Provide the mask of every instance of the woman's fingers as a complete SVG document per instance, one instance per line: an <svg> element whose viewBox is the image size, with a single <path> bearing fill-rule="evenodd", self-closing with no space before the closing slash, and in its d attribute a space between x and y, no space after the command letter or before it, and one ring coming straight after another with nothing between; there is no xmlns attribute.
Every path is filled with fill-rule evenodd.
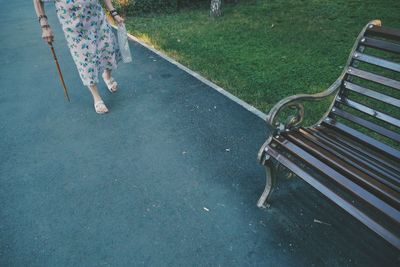
<svg viewBox="0 0 400 267"><path fill-rule="evenodd" d="M46 41L49 43L52 43L54 40L54 38L52 37L48 37Z"/></svg>
<svg viewBox="0 0 400 267"><path fill-rule="evenodd" d="M45 41L48 43L53 42L54 40L54 36L50 28L46 29L44 29L42 33L42 37L44 40Z"/></svg>
<svg viewBox="0 0 400 267"><path fill-rule="evenodd" d="M124 20L121 16L117 15L118 16L114 16L116 17L114 18L118 24L120 24L124 23Z"/></svg>
<svg viewBox="0 0 400 267"><path fill-rule="evenodd" d="M45 42L49 43L54 41L54 38L50 36L47 36L43 38Z"/></svg>

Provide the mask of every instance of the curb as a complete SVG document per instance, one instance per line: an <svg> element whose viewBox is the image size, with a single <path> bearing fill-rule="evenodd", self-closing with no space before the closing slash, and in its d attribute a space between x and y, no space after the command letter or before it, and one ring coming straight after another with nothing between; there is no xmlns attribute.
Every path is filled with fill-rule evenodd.
<svg viewBox="0 0 400 267"><path fill-rule="evenodd" d="M252 113L264 120L266 120L267 115L253 106L244 101L230 93L221 87L210 81L198 73L192 70L185 66L151 46L145 43L136 37L128 33L127 34L128 38L133 41L150 50L159 56L176 66L180 69L186 72L197 79L204 83L233 101ZM117 30L117 26L111 24L112 27Z"/></svg>

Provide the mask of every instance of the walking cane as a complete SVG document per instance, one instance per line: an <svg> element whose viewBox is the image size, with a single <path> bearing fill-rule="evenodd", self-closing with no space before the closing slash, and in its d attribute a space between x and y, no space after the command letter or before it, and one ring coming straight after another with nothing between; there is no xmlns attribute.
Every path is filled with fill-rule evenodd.
<svg viewBox="0 0 400 267"><path fill-rule="evenodd" d="M58 61L52 42L48 42L48 44L49 44L55 61L58 71L62 85L64 90L64 94L69 103L70 101L70 97L69 99L68 91L65 84Z"/></svg>

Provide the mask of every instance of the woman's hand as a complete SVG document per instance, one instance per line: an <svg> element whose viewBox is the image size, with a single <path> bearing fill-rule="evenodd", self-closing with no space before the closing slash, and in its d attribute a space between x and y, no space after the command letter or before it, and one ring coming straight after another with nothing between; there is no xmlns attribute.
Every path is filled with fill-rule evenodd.
<svg viewBox="0 0 400 267"><path fill-rule="evenodd" d="M48 43L52 43L54 40L54 35L50 26L49 26L45 28L42 28L42 37L44 41Z"/></svg>
<svg viewBox="0 0 400 267"><path fill-rule="evenodd" d="M117 15L114 17L114 20L118 23L116 24L120 24L124 23L124 20L121 16Z"/></svg>

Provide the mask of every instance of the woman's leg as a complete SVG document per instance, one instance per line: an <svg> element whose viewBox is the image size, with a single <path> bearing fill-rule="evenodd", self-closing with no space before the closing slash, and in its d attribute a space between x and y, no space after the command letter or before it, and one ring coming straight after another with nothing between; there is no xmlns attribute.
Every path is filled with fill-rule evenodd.
<svg viewBox="0 0 400 267"><path fill-rule="evenodd" d="M106 68L103 73L104 76L102 77L108 80L111 78L111 70Z"/></svg>
<svg viewBox="0 0 400 267"><path fill-rule="evenodd" d="M98 91L97 86L95 83L94 85L88 86L90 92L91 92L95 106L96 112L100 113L104 113L109 111L108 110L107 108L104 104L97 104L96 106L96 103L102 102L102 99Z"/></svg>

